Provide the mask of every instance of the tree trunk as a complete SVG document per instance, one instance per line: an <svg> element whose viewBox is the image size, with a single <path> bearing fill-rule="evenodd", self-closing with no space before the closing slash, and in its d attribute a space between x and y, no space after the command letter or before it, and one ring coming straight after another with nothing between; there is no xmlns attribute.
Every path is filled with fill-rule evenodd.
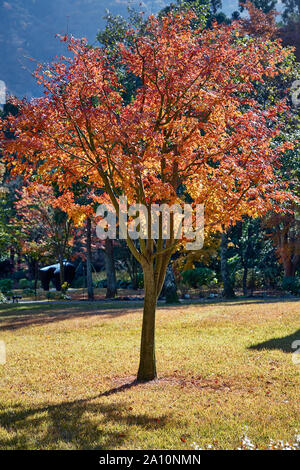
<svg viewBox="0 0 300 470"><path fill-rule="evenodd" d="M60 252L59 257L60 273L60 288L57 290L61 291L62 287L62 286L64 283L64 261L63 256Z"/></svg>
<svg viewBox="0 0 300 470"><path fill-rule="evenodd" d="M243 275L243 292L244 296L247 296L248 292L247 285L248 267L249 266L244 266Z"/></svg>
<svg viewBox="0 0 300 470"><path fill-rule="evenodd" d="M232 298L235 296L233 288L231 282L228 268L227 255L228 242L227 235L225 231L222 232L221 249L221 272L223 284L223 296L226 298Z"/></svg>
<svg viewBox="0 0 300 470"><path fill-rule="evenodd" d="M15 271L15 251L13 247L11 247L10 252L10 258L11 272L14 273Z"/></svg>
<svg viewBox="0 0 300 470"><path fill-rule="evenodd" d="M288 257L286 257L283 261L284 273L284 277L295 277L296 270L297 266L297 264L293 262L290 256Z"/></svg>
<svg viewBox="0 0 300 470"><path fill-rule="evenodd" d="M106 298L113 298L116 296L117 292L117 286L116 279L115 266L113 248L113 243L111 239L107 238L105 240L105 248L104 252L105 256L105 262L107 281L107 285Z"/></svg>
<svg viewBox="0 0 300 470"><path fill-rule="evenodd" d="M139 289L138 288L138 267L136 259L131 255L126 263L128 271L132 285L132 289L135 290Z"/></svg>
<svg viewBox="0 0 300 470"><path fill-rule="evenodd" d="M87 252L86 257L86 277L87 281L88 299L90 301L94 300L93 280L92 279L92 263L91 242L91 221L90 217L87 217L87 221L86 228L87 230L86 247Z"/></svg>
<svg viewBox="0 0 300 470"><path fill-rule="evenodd" d="M140 361L137 379L140 381L146 381L153 380L156 376L155 342L155 318L157 299L152 262L143 266L145 294L144 303L142 330L140 357Z"/></svg>
<svg viewBox="0 0 300 470"><path fill-rule="evenodd" d="M17 271L20 271L21 269L21 255L19 251L17 254Z"/></svg>
<svg viewBox="0 0 300 470"><path fill-rule="evenodd" d="M37 295L37 285L38 279L39 265L38 260L35 260L34 281L34 286L35 298Z"/></svg>
<svg viewBox="0 0 300 470"><path fill-rule="evenodd" d="M26 261L28 268L29 276L29 280L34 280L35 274L35 262L34 258L30 257L26 257Z"/></svg>
<svg viewBox="0 0 300 470"><path fill-rule="evenodd" d="M131 277L132 289L134 290L138 290L139 286L138 285L138 274L136 269L135 272L134 270Z"/></svg>

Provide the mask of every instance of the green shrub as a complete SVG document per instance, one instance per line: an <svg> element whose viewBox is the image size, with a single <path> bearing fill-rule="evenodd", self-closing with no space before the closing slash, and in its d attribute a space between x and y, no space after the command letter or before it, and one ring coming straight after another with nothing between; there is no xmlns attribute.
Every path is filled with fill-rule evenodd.
<svg viewBox="0 0 300 470"><path fill-rule="evenodd" d="M48 291L46 294L46 298L49 300L66 300L70 298L66 295L66 294L61 291Z"/></svg>
<svg viewBox="0 0 300 470"><path fill-rule="evenodd" d="M144 280L143 273L137 273L137 277L136 275L137 281L137 285L138 289L143 289L144 287Z"/></svg>
<svg viewBox="0 0 300 470"><path fill-rule="evenodd" d="M75 288L84 288L85 286L85 278L84 276L80 276L76 278L75 278L72 283L72 287Z"/></svg>
<svg viewBox="0 0 300 470"><path fill-rule="evenodd" d="M97 287L100 288L107 288L107 281L106 279L102 279L104 280L100 280L97 284Z"/></svg>
<svg viewBox="0 0 300 470"><path fill-rule="evenodd" d="M265 287L265 281L264 274L261 270L250 268L248 269L247 278L247 287L252 288L256 288L260 289ZM240 269L235 272L235 287L242 287L243 285L243 280L244 270Z"/></svg>
<svg viewBox="0 0 300 470"><path fill-rule="evenodd" d="M53 298L52 293L53 292L47 291L46 294L46 298L49 300Z"/></svg>
<svg viewBox="0 0 300 470"><path fill-rule="evenodd" d="M129 288L129 287L131 284L131 282L126 280L119 280L117 283L117 287L121 289L125 289Z"/></svg>
<svg viewBox="0 0 300 470"><path fill-rule="evenodd" d="M18 271L17 271L12 274L12 278L17 281L21 280L19 279L24 279L26 276L26 271L22 270Z"/></svg>
<svg viewBox="0 0 300 470"><path fill-rule="evenodd" d="M200 286L206 285L210 285L211 283L215 283L217 282L216 278L216 274L213 270L203 267L205 268L198 268L185 271L182 274L183 282L191 287L196 288Z"/></svg>
<svg viewBox="0 0 300 470"><path fill-rule="evenodd" d="M31 297L35 295L35 291L34 290L30 288L27 288L23 290L23 295L27 297Z"/></svg>
<svg viewBox="0 0 300 470"><path fill-rule="evenodd" d="M30 285L30 281L28 279L24 278L23 278L19 280L18 285L20 289L26 289L31 287Z"/></svg>
<svg viewBox="0 0 300 470"><path fill-rule="evenodd" d="M3 293L1 291L0 294L0 304L5 303L7 303L7 299Z"/></svg>
<svg viewBox="0 0 300 470"><path fill-rule="evenodd" d="M13 280L9 278L5 278L5 279L0 280L0 290L3 294L7 294L8 292L12 290L13 286Z"/></svg>
<svg viewBox="0 0 300 470"><path fill-rule="evenodd" d="M282 281L282 289L294 295L300 295L300 279L296 277L284 277Z"/></svg>

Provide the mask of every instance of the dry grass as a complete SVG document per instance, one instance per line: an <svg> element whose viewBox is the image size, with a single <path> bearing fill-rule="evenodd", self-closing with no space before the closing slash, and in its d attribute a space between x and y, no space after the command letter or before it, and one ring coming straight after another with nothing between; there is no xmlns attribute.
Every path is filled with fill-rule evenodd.
<svg viewBox="0 0 300 470"><path fill-rule="evenodd" d="M141 318L140 306L129 304L56 304L25 305L0 307L0 340L5 340L7 351L7 364L0 366L0 449L189 449L194 441L201 446L212 444L217 448L234 448L238 446L245 424L249 429L248 434L252 442L265 447L271 438L292 440L296 429L300 429L299 365L293 365L291 343L296 339L300 340L300 301L236 301L206 305L184 305L159 309L157 319L157 355L159 378L147 384L135 384L134 379L138 364Z"/></svg>

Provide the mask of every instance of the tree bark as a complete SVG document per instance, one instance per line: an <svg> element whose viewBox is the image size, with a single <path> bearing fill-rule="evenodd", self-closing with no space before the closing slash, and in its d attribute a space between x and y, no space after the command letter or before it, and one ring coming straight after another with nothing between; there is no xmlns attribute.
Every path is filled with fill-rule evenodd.
<svg viewBox="0 0 300 470"><path fill-rule="evenodd" d="M93 301L94 299L94 293L92 275L92 262L91 241L91 218L87 217L86 229L87 233L86 242L86 274L87 284L88 296L88 300Z"/></svg>
<svg viewBox="0 0 300 470"><path fill-rule="evenodd" d="M243 292L244 296L247 296L248 292L247 285L248 269L248 266L244 266L243 273Z"/></svg>
<svg viewBox="0 0 300 470"><path fill-rule="evenodd" d="M28 267L29 277L30 280L34 280L35 274L35 262L34 258L30 257L26 257L26 262Z"/></svg>
<svg viewBox="0 0 300 470"><path fill-rule="evenodd" d="M38 279L39 265L38 260L35 260L34 278L34 286L35 298L37 295L37 285Z"/></svg>
<svg viewBox="0 0 300 470"><path fill-rule="evenodd" d="M223 284L223 296L226 298L232 298L235 296L233 288L231 282L228 267L227 254L228 244L228 240L227 235L225 231L222 232L221 247L221 272Z"/></svg>
<svg viewBox="0 0 300 470"><path fill-rule="evenodd" d="M111 239L107 238L105 240L105 248L104 252L105 258L105 262L107 281L107 285L106 298L113 298L116 296L117 292L117 284L116 279L115 266L113 248L113 243Z"/></svg>
<svg viewBox="0 0 300 470"><path fill-rule="evenodd" d="M126 265L130 278L133 290L137 290L138 288L138 281L137 277L138 273L138 267L137 262L133 255L131 253L126 262Z"/></svg>
<svg viewBox="0 0 300 470"><path fill-rule="evenodd" d="M21 269L21 254L19 251L17 254L17 271L20 271Z"/></svg>
<svg viewBox="0 0 300 470"><path fill-rule="evenodd" d="M295 277L299 259L300 258L295 256L293 260L289 255L288 257L287 257L283 259L284 275L286 277Z"/></svg>
<svg viewBox="0 0 300 470"><path fill-rule="evenodd" d="M64 283L64 260L63 255L61 252L59 255L60 274L60 288L57 290L61 291L62 287L62 286Z"/></svg>
<svg viewBox="0 0 300 470"><path fill-rule="evenodd" d="M14 273L15 271L15 251L13 247L11 247L10 252L10 258L11 272Z"/></svg>
<svg viewBox="0 0 300 470"><path fill-rule="evenodd" d="M146 381L153 380L156 376L155 339L155 317L157 301L157 294L155 284L152 262L148 264L143 266L145 294L144 303L142 330L140 357L140 361L137 379L140 381Z"/></svg>

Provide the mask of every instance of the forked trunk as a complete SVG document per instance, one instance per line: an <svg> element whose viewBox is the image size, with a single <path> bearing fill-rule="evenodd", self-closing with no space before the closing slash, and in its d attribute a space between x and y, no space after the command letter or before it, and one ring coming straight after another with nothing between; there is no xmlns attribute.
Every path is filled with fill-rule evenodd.
<svg viewBox="0 0 300 470"><path fill-rule="evenodd" d="M140 358L140 363L137 377L138 381L148 381L154 379L156 376L155 342L155 317L157 301L157 295L155 285L153 269L152 265L150 264L146 266L143 266L145 295L143 317Z"/></svg>

